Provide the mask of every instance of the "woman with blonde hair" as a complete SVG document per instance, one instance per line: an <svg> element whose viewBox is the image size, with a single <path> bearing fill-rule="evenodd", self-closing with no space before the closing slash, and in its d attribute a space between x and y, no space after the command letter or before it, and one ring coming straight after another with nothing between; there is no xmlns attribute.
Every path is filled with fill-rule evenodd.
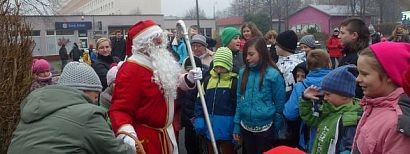
<svg viewBox="0 0 410 154"><path fill-rule="evenodd" d="M115 60L114 59L111 53L112 49L111 45L111 41L107 38L103 38L105 37L98 39L96 43L97 57L97 59L92 65L93 68L99 77L101 82L103 86L103 91L108 86L106 76L108 71L111 67L112 64L115 63L119 62L119 59Z"/></svg>

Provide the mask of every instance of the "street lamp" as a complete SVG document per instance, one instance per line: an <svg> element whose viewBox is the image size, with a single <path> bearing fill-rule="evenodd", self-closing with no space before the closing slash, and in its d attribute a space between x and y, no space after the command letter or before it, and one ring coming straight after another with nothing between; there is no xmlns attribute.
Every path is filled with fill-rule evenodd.
<svg viewBox="0 0 410 154"><path fill-rule="evenodd" d="M217 3L217 1L215 1L213 7L213 17L215 20L215 11L216 11L215 7Z"/></svg>
<svg viewBox="0 0 410 154"><path fill-rule="evenodd" d="M196 0L196 6L197 20L197 25L200 30L199 14L199 11L198 0Z"/></svg>

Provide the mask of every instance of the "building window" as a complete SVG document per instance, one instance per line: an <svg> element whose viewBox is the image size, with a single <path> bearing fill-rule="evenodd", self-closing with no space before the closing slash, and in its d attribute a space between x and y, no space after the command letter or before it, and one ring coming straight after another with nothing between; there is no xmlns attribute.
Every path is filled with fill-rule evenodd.
<svg viewBox="0 0 410 154"><path fill-rule="evenodd" d="M74 31L72 30L56 30L56 35L74 35Z"/></svg>
<svg viewBox="0 0 410 154"><path fill-rule="evenodd" d="M312 23L310 24L302 24L291 26L290 25L290 29L295 31L297 33L307 32L309 30L307 29L313 28L318 32L320 32L321 28L320 25Z"/></svg>
<svg viewBox="0 0 410 154"><path fill-rule="evenodd" d="M205 31L206 29L206 33L203 34L207 35L205 36L212 37L212 28L206 28Z"/></svg>
<svg viewBox="0 0 410 154"><path fill-rule="evenodd" d="M81 37L87 37L87 30L78 30L78 36Z"/></svg>
<svg viewBox="0 0 410 154"><path fill-rule="evenodd" d="M200 28L200 33L204 35L205 36L212 37L212 28Z"/></svg>
<svg viewBox="0 0 410 154"><path fill-rule="evenodd" d="M53 30L47 30L46 33L46 35L55 35L55 31Z"/></svg>
<svg viewBox="0 0 410 154"><path fill-rule="evenodd" d="M34 42L34 48L32 54L32 55L36 56L40 56L41 54L41 42L42 44L40 34L41 31L39 30L32 30L31 33L32 39Z"/></svg>
<svg viewBox="0 0 410 154"><path fill-rule="evenodd" d="M40 36L40 30L32 30L31 32L31 36Z"/></svg>

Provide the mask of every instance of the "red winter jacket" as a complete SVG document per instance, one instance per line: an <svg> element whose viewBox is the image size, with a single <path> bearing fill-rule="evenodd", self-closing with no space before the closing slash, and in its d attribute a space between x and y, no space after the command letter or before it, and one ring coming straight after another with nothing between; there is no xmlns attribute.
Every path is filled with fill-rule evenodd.
<svg viewBox="0 0 410 154"><path fill-rule="evenodd" d="M340 40L337 36L332 35L327 42L327 47L330 57L335 57L337 58L342 56L342 48Z"/></svg>

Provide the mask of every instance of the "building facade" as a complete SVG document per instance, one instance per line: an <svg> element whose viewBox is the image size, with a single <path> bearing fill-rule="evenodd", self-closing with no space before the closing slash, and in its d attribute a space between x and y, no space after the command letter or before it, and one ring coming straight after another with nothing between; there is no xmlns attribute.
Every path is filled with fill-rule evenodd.
<svg viewBox="0 0 410 154"><path fill-rule="evenodd" d="M161 14L161 0L72 0L66 4L59 12L59 14L64 15L126 15L157 14Z"/></svg>
<svg viewBox="0 0 410 154"><path fill-rule="evenodd" d="M317 32L332 33L333 29L339 26L342 21L352 15L349 6L339 5L310 5L301 9L288 17L289 29L293 30L298 33L307 32L307 30L311 28L315 28ZM366 16L365 20L366 24L370 24L371 16Z"/></svg>
<svg viewBox="0 0 410 154"><path fill-rule="evenodd" d="M201 20L200 21L200 33L204 35L209 37L213 37L216 29L215 27L216 25L216 21L213 19L203 19ZM164 20L164 24L162 27L166 30L170 32L175 32L176 28L176 24L179 19L166 19ZM197 21L195 20L184 20L187 30L188 30L190 26L195 25L197 25Z"/></svg>
<svg viewBox="0 0 410 154"><path fill-rule="evenodd" d="M79 45L80 49L88 48L90 44L95 45L96 39L103 37L114 37L116 31L121 31L125 37L130 27L139 21L144 20L152 20L166 30L173 31L176 26L177 19L164 19L164 15L87 15L68 15L64 16L25 16L25 20L32 25L32 37L35 43L33 54L34 57L47 57L53 59L58 58L58 50L61 48L61 44L65 44L68 51L72 49L74 41ZM201 28L204 29L205 35L212 36L215 29L215 20L200 20ZM196 20L184 20L187 26L196 25Z"/></svg>

